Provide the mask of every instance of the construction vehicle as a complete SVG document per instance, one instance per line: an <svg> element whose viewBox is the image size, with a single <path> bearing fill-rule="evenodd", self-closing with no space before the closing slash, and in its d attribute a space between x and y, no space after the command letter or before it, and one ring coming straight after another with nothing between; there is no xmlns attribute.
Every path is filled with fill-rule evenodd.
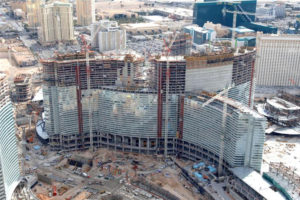
<svg viewBox="0 0 300 200"><path fill-rule="evenodd" d="M56 186L54 184L52 187L52 196L56 196L57 194Z"/></svg>

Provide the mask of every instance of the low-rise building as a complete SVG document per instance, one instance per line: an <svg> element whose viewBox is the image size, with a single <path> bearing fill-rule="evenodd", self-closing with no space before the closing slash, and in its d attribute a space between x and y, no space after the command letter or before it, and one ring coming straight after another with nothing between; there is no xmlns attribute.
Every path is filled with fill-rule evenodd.
<svg viewBox="0 0 300 200"><path fill-rule="evenodd" d="M125 30L129 34L134 34L132 35L138 34L136 35L145 34L156 34L161 33L167 31L168 31L169 27L167 25L155 23L132 23L128 24L124 24L120 25L121 28Z"/></svg>
<svg viewBox="0 0 300 200"><path fill-rule="evenodd" d="M200 45L208 41L214 41L216 38L216 31L212 29L208 29L200 27L197 25L192 25L184 27L184 32L188 33L192 36L192 40L194 45Z"/></svg>
<svg viewBox="0 0 300 200"><path fill-rule="evenodd" d="M119 27L117 22L116 21L102 20L92 25L92 47L97 48L98 48L100 52L115 50L120 50L126 48L126 30L122 29Z"/></svg>

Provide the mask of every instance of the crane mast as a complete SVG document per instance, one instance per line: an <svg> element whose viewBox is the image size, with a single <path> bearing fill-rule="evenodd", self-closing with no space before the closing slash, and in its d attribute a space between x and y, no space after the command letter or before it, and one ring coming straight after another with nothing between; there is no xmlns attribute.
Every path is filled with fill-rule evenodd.
<svg viewBox="0 0 300 200"><path fill-rule="evenodd" d="M93 141L92 119L92 104L91 99L92 101L91 86L91 70L89 60L89 48L92 41L94 40L101 28L101 26L100 25L97 29L95 34L88 43L86 41L83 35L81 35L81 38L83 42L84 46L85 55L86 59L86 63L87 81L87 85L88 99L88 103L89 121L89 127L90 145L90 150L92 151L94 150ZM83 144L84 146L84 142L83 140Z"/></svg>
<svg viewBox="0 0 300 200"><path fill-rule="evenodd" d="M166 79L166 96L165 94L166 101L166 105L165 122L165 129L164 146L164 156L167 157L168 153L168 141L169 123L169 90L170 74L169 57L171 50L171 48L176 39L177 35L177 31L174 35L174 36L169 45L168 47L165 42L165 45L167 53L166 58L167 58Z"/></svg>
<svg viewBox="0 0 300 200"><path fill-rule="evenodd" d="M235 30L236 28L237 14L246 16L247 19L251 22L252 22L251 18L247 15L254 15L255 17L255 13L245 12L241 6L237 4L238 5L233 5L234 9L233 11L231 10L229 10L225 8L222 11L224 16L227 14L225 13L229 13L233 14L233 18L232 31L232 39L231 37L232 43L232 47L236 48L236 44L235 39L236 32ZM242 11L238 11L237 9L238 8Z"/></svg>
<svg viewBox="0 0 300 200"><path fill-rule="evenodd" d="M222 175L224 151L224 142L226 126L227 114L227 103L224 102L223 104L222 119L222 128L220 138L220 152L219 157L218 172L218 176L220 176ZM203 108L211 103L216 99L223 95L226 97L228 96L228 92L233 86L234 88L234 84L230 84L232 85L226 88L222 91L202 104L202 108Z"/></svg>

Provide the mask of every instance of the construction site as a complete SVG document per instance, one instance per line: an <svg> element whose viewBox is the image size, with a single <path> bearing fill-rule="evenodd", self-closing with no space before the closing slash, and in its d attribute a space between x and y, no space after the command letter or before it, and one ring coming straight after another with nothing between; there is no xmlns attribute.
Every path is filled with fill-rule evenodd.
<svg viewBox="0 0 300 200"><path fill-rule="evenodd" d="M25 74L20 74L14 78L15 90L13 95L12 95L16 102L22 102L30 100L31 98L32 92L31 94L30 81L31 81L30 76L29 76Z"/></svg>
<svg viewBox="0 0 300 200"><path fill-rule="evenodd" d="M27 152L27 158L24 164L27 169L26 173L26 177L37 176L30 182L34 195L40 199L114 199L113 196L120 196L125 199L194 199L199 195L180 173L180 169L170 160L164 162L163 156L148 156L131 153L125 153L118 151L112 151L105 149L100 149L94 152L73 152L65 153L61 152L57 153L52 152L45 154L46 149L42 148L38 150Z"/></svg>
<svg viewBox="0 0 300 200"><path fill-rule="evenodd" d="M180 40L170 38L171 43L165 47L166 51L163 55L146 58L137 54L99 55L89 52L66 54L56 54L52 59L41 59L43 77L36 73L21 74L12 79L14 84L19 97L17 111L18 139L27 142L22 144L22 168L33 197L39 199L206 199L231 199L247 189L247 199L255 198L262 199L267 195L258 189L249 190L255 186L240 176L239 167L252 169L243 173L256 175L261 168L264 136L266 120L248 107L253 105L253 71L255 56L255 48L243 48L235 52L223 45L222 52L213 52L206 54L194 54L187 56L172 56L172 42L179 42L178 48L186 51L186 45L180 45ZM268 190L272 195L282 197L276 190ZM249 143L255 146L258 153L254 153ZM244 138L233 142L228 138ZM242 151L241 146L246 146ZM265 184L263 178L261 184ZM197 167L193 166L202 163Z"/></svg>
<svg viewBox="0 0 300 200"><path fill-rule="evenodd" d="M208 55L171 56L172 45L176 40L172 38L165 55L146 59L134 54L111 56L78 53L61 55L57 54L54 58L40 61L43 65L43 99L44 115L41 119L45 121L44 131L49 135L49 145L35 142L30 144L27 161L31 167L30 174L37 174L38 181L43 186L37 185L35 194L47 198L55 199L59 198L93 198L100 194L104 196L117 195L131 199L230 199L230 195L238 195L240 187L231 187L225 177L235 173L231 170L237 167L251 168L256 174L261 168L265 124L265 119L249 108L252 104L252 92L254 49L242 49L236 52L224 49L223 53L212 53ZM202 87L187 90L187 83L191 84L198 79L187 78L188 70L197 70L193 73L209 77L218 71L225 72L225 81L215 77L219 82L218 87L210 91ZM248 142L256 146L257 155L253 153L250 146L241 150ZM263 198L264 194L257 191L246 195ZM203 168L192 168L196 162L203 162ZM227 138L245 138L228 143ZM78 186L70 185L74 180L78 180ZM250 187L248 182L242 188ZM242 120L246 133L241 127ZM41 159L40 163L36 160L37 156ZM45 154L50 154L49 161ZM223 132L225 126L229 131ZM227 193L222 187L228 188ZM207 132L212 133L207 138ZM66 177L66 172L71 177ZM273 189L274 195L278 195ZM58 150L58 155L54 156Z"/></svg>
<svg viewBox="0 0 300 200"><path fill-rule="evenodd" d="M257 63L264 63L263 54L258 56L255 46L255 31L242 27L253 23L256 1L230 3L226 2L218 3L212 2L118 1L95 2L95 9L81 14L78 2L49 2L44 5L40 14L34 5L42 3L37 1L18 4L14 2L9 6L24 10L24 20L11 18L20 10L11 10L6 2L0 10L1 32L0 64L0 150L6 154L0 154L1 167L0 175L9 177L9 181L2 194L2 183L0 178L0 198L7 198L16 190L11 199L70 200L100 199L107 200L177 200L208 199L225 200L240 199L275 200L300 198L299 138L294 134L282 134L274 135L266 132L274 124L280 125L285 133L291 126L296 131L299 124L299 96L283 92L277 96L262 100L265 114L261 114L255 101ZM96 20L103 19L107 20L89 26L81 24L80 17L93 17L94 12ZM109 28L100 30L102 23L112 24ZM100 48L103 43L110 43L113 48ZM212 22L201 21L212 16ZM118 40L122 41L122 47L115 44ZM18 147L13 146L16 135ZM96 42L99 48L89 47ZM116 35L116 29L123 34ZM205 14L200 10L211 11ZM26 9L30 8L26 18ZM42 31L43 37L36 30ZM242 23L246 18L247 24Z"/></svg>

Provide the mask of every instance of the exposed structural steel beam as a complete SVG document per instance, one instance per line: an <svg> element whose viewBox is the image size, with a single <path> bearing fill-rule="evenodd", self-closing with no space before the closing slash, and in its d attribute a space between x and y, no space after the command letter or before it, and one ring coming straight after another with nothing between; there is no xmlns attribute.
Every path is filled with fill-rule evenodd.
<svg viewBox="0 0 300 200"><path fill-rule="evenodd" d="M211 103L212 102L217 98L226 93L233 87L235 86L233 85L225 89L213 97L209 99L209 100L202 104L202 107L204 107Z"/></svg>

